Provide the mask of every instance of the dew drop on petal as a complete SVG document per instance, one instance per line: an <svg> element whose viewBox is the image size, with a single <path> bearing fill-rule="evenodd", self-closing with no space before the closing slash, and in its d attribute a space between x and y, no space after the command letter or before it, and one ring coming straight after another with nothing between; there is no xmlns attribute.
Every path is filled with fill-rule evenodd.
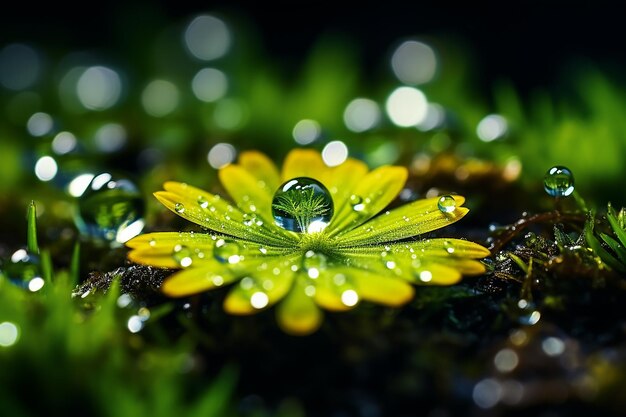
<svg viewBox="0 0 626 417"><path fill-rule="evenodd" d="M192 256L192 251L186 246L178 244L174 248L172 254L173 259L182 267L185 268L191 266L193 261Z"/></svg>
<svg viewBox="0 0 626 417"><path fill-rule="evenodd" d="M353 289L350 289L343 291L341 295L341 300L343 304L349 307L355 306L358 303L359 299L358 293L354 290Z"/></svg>
<svg viewBox="0 0 626 417"><path fill-rule="evenodd" d="M215 243L214 251L213 252L215 259L222 263L236 264L241 261L242 257L240 254L240 249L239 245L235 241L227 239L218 239Z"/></svg>
<svg viewBox="0 0 626 417"><path fill-rule="evenodd" d="M455 252L455 248L451 241L445 241L444 240L443 245L444 248L447 253L452 254Z"/></svg>
<svg viewBox="0 0 626 417"><path fill-rule="evenodd" d="M571 195L574 190L574 180L573 173L567 167L561 166L553 166L546 174L544 178L544 188L547 194L553 197L563 197Z"/></svg>
<svg viewBox="0 0 626 417"><path fill-rule="evenodd" d="M261 309L267 306L269 302L269 298L267 294L264 292L259 291L252 294L250 300L251 305L256 309Z"/></svg>
<svg viewBox="0 0 626 417"><path fill-rule="evenodd" d="M443 213L451 213L456 209L456 205L457 205L456 201L452 196L448 195L444 195L439 198L437 204L439 210Z"/></svg>
<svg viewBox="0 0 626 417"><path fill-rule="evenodd" d="M209 201L203 196L199 196L197 200L199 206L203 209L207 209L209 206Z"/></svg>
<svg viewBox="0 0 626 417"><path fill-rule="evenodd" d="M184 204L180 203L176 203L174 207L175 212L181 214L185 212L185 208Z"/></svg>
<svg viewBox="0 0 626 417"><path fill-rule="evenodd" d="M327 258L324 254L315 252L310 250L305 253L303 262L303 266L307 273L310 278L315 279L319 277L320 272L326 268L327 264Z"/></svg>
<svg viewBox="0 0 626 417"><path fill-rule="evenodd" d="M333 200L327 188L317 180L306 177L298 177L285 182L277 189L272 202L272 213L276 224L286 230L297 232L317 233L323 230L331 220L334 212Z"/></svg>

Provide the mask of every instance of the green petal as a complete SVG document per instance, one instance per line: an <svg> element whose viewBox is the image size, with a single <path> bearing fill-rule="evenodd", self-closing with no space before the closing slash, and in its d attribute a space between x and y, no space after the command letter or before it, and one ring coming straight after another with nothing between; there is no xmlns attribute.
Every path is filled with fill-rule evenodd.
<svg viewBox="0 0 626 417"><path fill-rule="evenodd" d="M191 268L180 271L172 275L165 280L161 287L161 291L166 295L172 297L183 297L199 293L220 287L231 283L237 279L237 275L233 274L225 265L214 264L210 266L206 265L198 268Z"/></svg>
<svg viewBox="0 0 626 417"><path fill-rule="evenodd" d="M238 165L227 165L219 170L218 174L221 182L228 193L233 199L241 210L249 215L256 214L262 218L265 223L272 219L271 203L272 203L273 190L270 190L265 181L260 181L246 170Z"/></svg>
<svg viewBox="0 0 626 417"><path fill-rule="evenodd" d="M403 305L410 301L413 297L414 293L414 289L406 282L396 278L392 278L367 271L359 271L352 274L352 279L354 280L359 296L364 299L375 303L395 307Z"/></svg>
<svg viewBox="0 0 626 417"><path fill-rule="evenodd" d="M279 326L287 333L294 335L305 335L313 333L320 327L323 318L322 313L315 303L312 297L308 296L305 292L305 288L307 284L306 279L296 279L293 286L286 297L277 307L276 313ZM305 278L301 276L297 278Z"/></svg>
<svg viewBox="0 0 626 417"><path fill-rule="evenodd" d="M377 244L399 240L419 235L444 227L457 221L467 214L468 209L461 206L465 200L463 196L453 196L457 204L455 210L450 213L445 213L438 209L438 197L428 199L418 200L387 212L356 228L338 237L338 246Z"/></svg>
<svg viewBox="0 0 626 417"><path fill-rule="evenodd" d="M424 241L377 246L345 248L340 251L351 267L364 269L378 274L399 277L417 283L446 285L457 282L464 275L477 275L486 272L483 264L476 260L489 255L489 250L475 243L457 239L429 239Z"/></svg>
<svg viewBox="0 0 626 417"><path fill-rule="evenodd" d="M274 163L265 155L256 151L246 151L241 153L238 160L238 164L241 166L258 180L263 182L265 186L261 188L269 192L270 199L272 198L274 193L280 185L280 175Z"/></svg>
<svg viewBox="0 0 626 417"><path fill-rule="evenodd" d="M258 268L247 277L243 278L229 293L224 302L224 310L231 314L243 315L252 314L264 309L268 308L282 299L287 293L291 287L293 282L294 273L290 268L291 263L281 259L277 259L272 262L265 263L262 268Z"/></svg>
<svg viewBox="0 0 626 417"><path fill-rule="evenodd" d="M127 256L132 262L167 268L192 268L216 262L227 264L233 270L240 269L258 263L266 262L273 259L282 259L291 252L285 248L263 245L226 236L187 232L159 232L139 236L126 243L132 249Z"/></svg>
<svg viewBox="0 0 626 417"><path fill-rule="evenodd" d="M199 225L215 231L242 239L269 245L282 246L293 244L296 238L286 233L282 233L277 227L269 224L270 230L264 222L261 226L255 223L249 226L244 223L244 214L239 210L216 195L211 194L199 189L182 183L169 182L164 185L165 191L155 193L156 198L169 209L180 216Z"/></svg>
<svg viewBox="0 0 626 417"><path fill-rule="evenodd" d="M385 208L390 203L394 200L403 187L407 177L407 171L404 167L392 166L382 166L370 172L362 178L357 178L358 183L348 201L341 206L328 227L328 232L330 236L341 235L349 231L362 224Z"/></svg>

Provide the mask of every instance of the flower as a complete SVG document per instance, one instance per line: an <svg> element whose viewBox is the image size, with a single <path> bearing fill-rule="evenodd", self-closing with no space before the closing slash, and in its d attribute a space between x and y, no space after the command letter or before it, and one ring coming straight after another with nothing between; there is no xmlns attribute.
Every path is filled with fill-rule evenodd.
<svg viewBox="0 0 626 417"><path fill-rule="evenodd" d="M244 315L267 309L276 303L277 321L284 331L293 334L307 334L316 330L323 320L321 308L332 311L347 311L363 300L395 307L407 303L414 295L413 284L448 285L458 282L462 275L475 275L485 272L484 265L477 260L490 254L486 248L467 240L442 238L420 238L424 234L455 222L468 213L462 195L447 196L418 200L382 213L401 191L407 178L407 169L397 166L383 166L370 171L363 162L350 158L339 166L327 167L317 151L298 149L288 153L281 172L266 156L256 151L242 152L238 163L219 169L219 179L234 202L183 183L166 182L163 191L155 193L157 199L176 214L208 230L204 232L168 232L144 234L128 241L130 261L160 267L182 269L165 279L161 291L171 297L182 297L228 285L232 287L224 300L224 309L231 314Z"/></svg>

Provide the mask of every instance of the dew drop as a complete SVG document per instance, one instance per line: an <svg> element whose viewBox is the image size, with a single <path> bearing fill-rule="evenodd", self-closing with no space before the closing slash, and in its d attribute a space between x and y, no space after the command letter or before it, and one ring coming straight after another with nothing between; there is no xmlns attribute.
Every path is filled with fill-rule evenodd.
<svg viewBox="0 0 626 417"><path fill-rule="evenodd" d="M272 203L272 213L276 224L286 230L303 233L314 233L322 231L328 224L333 216L334 210L333 202L330 194L326 187L318 181L307 177L299 177L290 180L281 185L274 195Z"/></svg>
<svg viewBox="0 0 626 417"><path fill-rule="evenodd" d="M321 271L325 269L327 265L327 259L324 254L315 252L310 250L305 253L303 262L303 266L307 273L310 278L315 279L319 277Z"/></svg>
<svg viewBox="0 0 626 417"><path fill-rule="evenodd" d="M173 259L182 267L185 268L191 266L193 261L192 256L192 251L186 246L178 244L174 248L172 254Z"/></svg>
<svg viewBox="0 0 626 417"><path fill-rule="evenodd" d="M544 188L547 194L553 197L563 197L571 195L574 190L574 179L573 174L567 167L561 166L553 166L546 174L544 178Z"/></svg>
<svg viewBox="0 0 626 417"><path fill-rule="evenodd" d="M251 305L256 309L261 309L267 306L269 302L269 298L267 294L264 292L259 291L252 294L250 300Z"/></svg>
<svg viewBox="0 0 626 417"><path fill-rule="evenodd" d="M439 210L443 213L452 213L456 209L456 205L457 205L456 201L452 196L448 195L444 195L444 196L439 197L437 204Z"/></svg>
<svg viewBox="0 0 626 417"><path fill-rule="evenodd" d="M354 290L353 289L349 289L344 291L343 291L341 295L341 300L343 304L349 307L353 307L354 306L358 303L359 299L358 293Z"/></svg>
<svg viewBox="0 0 626 417"><path fill-rule="evenodd" d="M127 241L141 233L145 225L144 218L145 206L143 198L135 184L129 180L121 177L116 177L109 173L102 173L93 177L91 181L79 196L78 203L78 208L74 217L74 221L81 234L96 240L108 241L113 245L118 245Z"/></svg>
<svg viewBox="0 0 626 417"><path fill-rule="evenodd" d="M181 214L185 212L185 208L184 204L180 203L176 203L174 207L175 212Z"/></svg>
<svg viewBox="0 0 626 417"><path fill-rule="evenodd" d="M3 274L7 277L10 282L22 288L27 289L33 292L37 291L43 287L44 282L42 278L40 258L35 254L30 252L25 249L17 249L11 256L2 269ZM37 289L33 291L36 287Z"/></svg>
<svg viewBox="0 0 626 417"><path fill-rule="evenodd" d="M452 254L455 252L455 248L451 241L444 241L443 243L443 247L447 253Z"/></svg>
<svg viewBox="0 0 626 417"><path fill-rule="evenodd" d="M208 200L203 196L199 196L197 200L197 201L199 205L202 209L207 209L209 206L210 205Z"/></svg>
<svg viewBox="0 0 626 417"><path fill-rule="evenodd" d="M227 239L218 239L215 244L214 251L213 251L215 259L222 263L236 264L240 262L242 258L240 254L240 248L237 242Z"/></svg>

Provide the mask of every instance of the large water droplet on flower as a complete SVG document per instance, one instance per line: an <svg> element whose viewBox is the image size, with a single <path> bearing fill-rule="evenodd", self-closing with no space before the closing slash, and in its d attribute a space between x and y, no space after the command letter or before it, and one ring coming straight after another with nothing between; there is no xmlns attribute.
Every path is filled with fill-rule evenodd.
<svg viewBox="0 0 626 417"><path fill-rule="evenodd" d="M240 255L240 249L239 245L235 241L227 239L218 239L215 244L214 251L214 256L217 261L224 263L235 264L240 262L242 257Z"/></svg>
<svg viewBox="0 0 626 417"><path fill-rule="evenodd" d="M574 190L574 179L573 174L567 167L561 166L553 166L546 174L544 178L544 189L550 196L557 197L562 197L571 195Z"/></svg>
<svg viewBox="0 0 626 417"><path fill-rule="evenodd" d="M437 203L438 207L439 210L443 213L452 213L456 208L457 203L453 197L449 195L444 195L439 198Z"/></svg>
<svg viewBox="0 0 626 417"><path fill-rule="evenodd" d="M7 277L9 281L18 286L31 291L35 292L42 288L44 284L44 280L42 279L40 258L35 254L29 252L25 249L17 249L11 256L2 267L2 273Z"/></svg>
<svg viewBox="0 0 626 417"><path fill-rule="evenodd" d="M323 184L316 180L306 177L299 177L290 180L281 185L275 194L272 203L272 212L276 224L289 231L314 233L322 231L329 224L334 212L333 202L329 192Z"/></svg>
<svg viewBox="0 0 626 417"><path fill-rule="evenodd" d="M323 254L310 250L305 253L303 264L303 268L307 271L307 275L311 278L315 279L319 277L320 272L326 268L327 262L327 257Z"/></svg>
<svg viewBox="0 0 626 417"><path fill-rule="evenodd" d="M98 239L116 243L123 243L141 233L145 224L143 219L145 208L144 201L141 194L133 182L123 178L114 178L110 173L103 173L94 177L78 201L78 208L75 223L82 234Z"/></svg>

